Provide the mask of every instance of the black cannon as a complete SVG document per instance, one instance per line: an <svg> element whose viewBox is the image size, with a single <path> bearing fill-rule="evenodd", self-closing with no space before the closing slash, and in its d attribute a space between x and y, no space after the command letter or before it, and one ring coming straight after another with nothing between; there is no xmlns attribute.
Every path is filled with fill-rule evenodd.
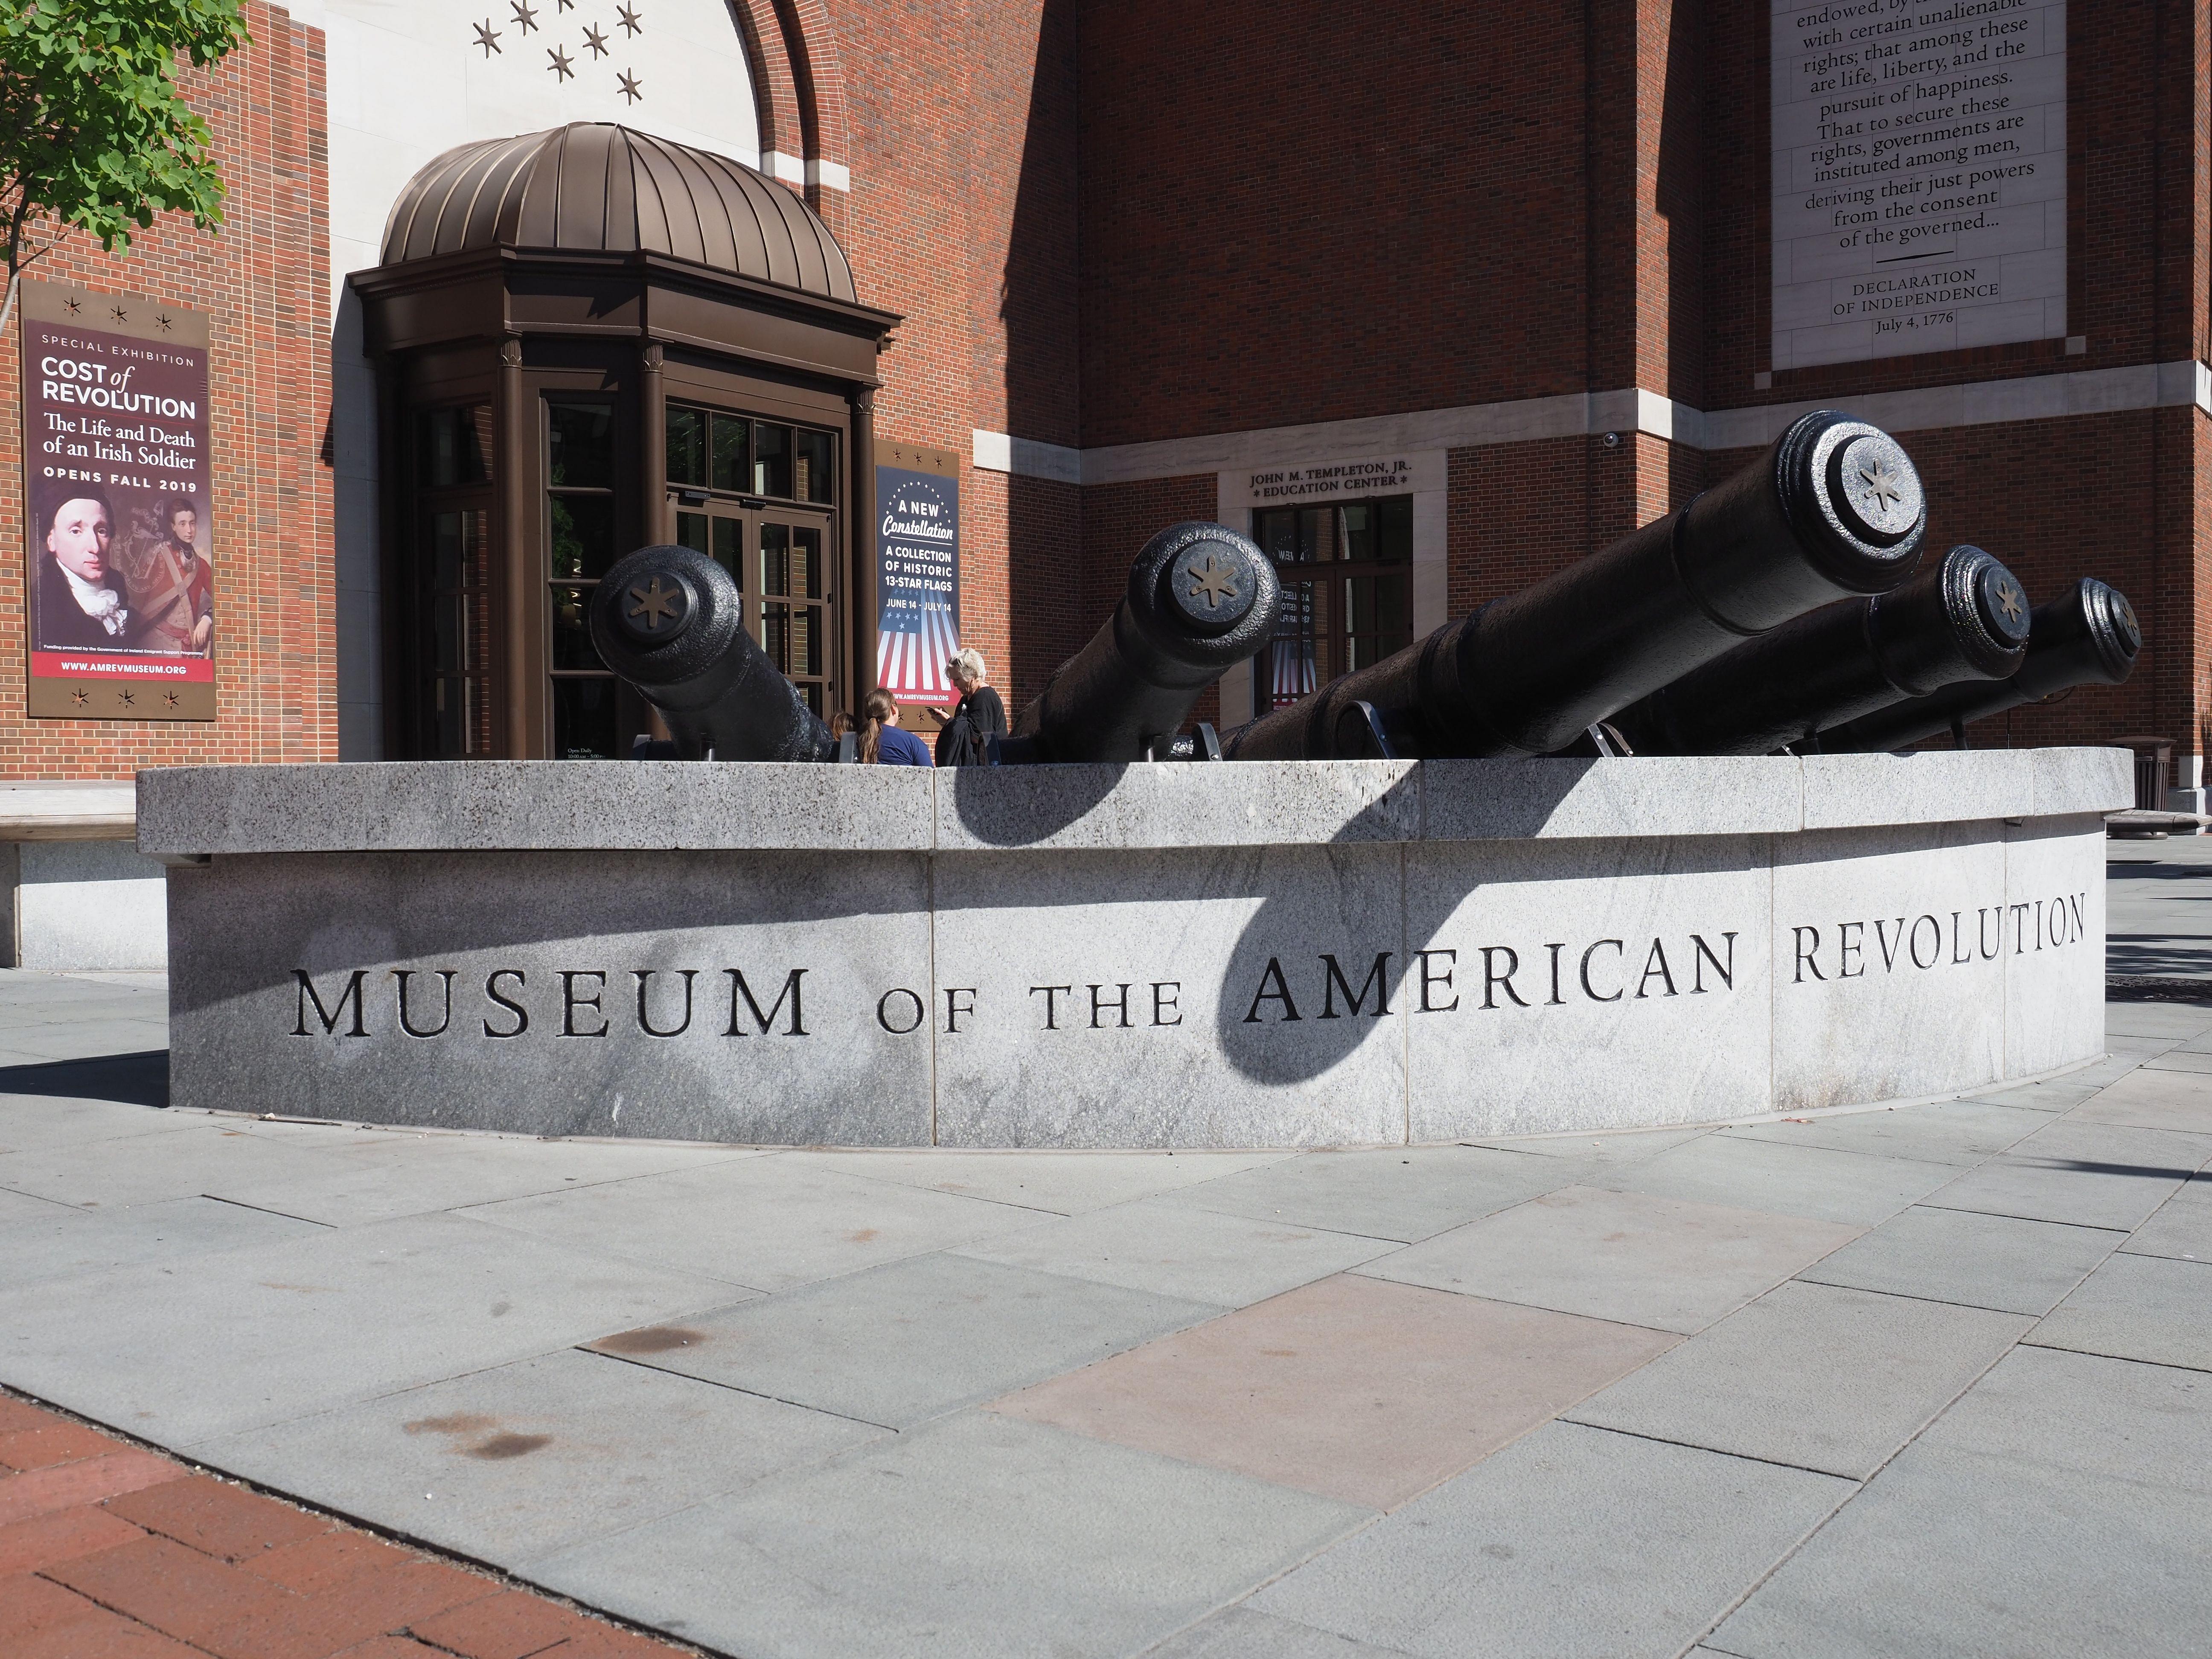
<svg viewBox="0 0 2212 1659"><path fill-rule="evenodd" d="M1901 447L1880 429L1831 410L1796 420L1759 459L1688 504L1527 590L1503 599L1230 736L1232 759L1553 754L1582 740L1589 727L1739 644L1842 595L1884 592L1911 574L1926 518L1920 480Z"/></svg>
<svg viewBox="0 0 2212 1659"><path fill-rule="evenodd" d="M1173 525L1153 537L1136 556L1124 595L1112 617L1077 653L1057 670L1042 694L1015 717L1012 737L997 745L1003 762L1127 762L1206 753L1176 738L1204 690L1231 665L1257 654L1273 631L1281 591L1273 565L1249 539L1218 524L1193 522Z"/></svg>
<svg viewBox="0 0 2212 1659"><path fill-rule="evenodd" d="M2021 585L2001 562L1978 547L1962 545L1890 592L1826 605L1737 647L1617 714L1610 723L1634 753L1661 755L1758 755L1804 742L1823 726L1839 724L1961 680L1999 681L2021 667L2029 635L2029 610Z"/></svg>
<svg viewBox="0 0 2212 1659"><path fill-rule="evenodd" d="M2059 598L2036 608L2032 614L2025 658L2016 672L1999 682L1976 680L1956 684L1820 731L1814 741L1826 752L1874 751L1904 748L1948 731L1962 748L1966 725L2081 684L2124 683L2132 672L2142 642L2139 623L2125 596L2100 580L2084 578Z"/></svg>
<svg viewBox="0 0 2212 1659"><path fill-rule="evenodd" d="M591 599L590 632L603 661L660 713L673 737L677 758L730 761L821 761L836 758L839 744L744 628L738 591L726 571L705 554L682 546L656 545L633 551L611 568Z"/></svg>

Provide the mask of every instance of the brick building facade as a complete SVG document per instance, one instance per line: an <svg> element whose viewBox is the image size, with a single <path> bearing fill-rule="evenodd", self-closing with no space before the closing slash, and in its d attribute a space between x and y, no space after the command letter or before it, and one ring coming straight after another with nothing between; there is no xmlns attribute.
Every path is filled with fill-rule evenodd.
<svg viewBox="0 0 2212 1659"><path fill-rule="evenodd" d="M2110 580L2135 602L2148 641L2133 680L2014 713L1980 741L2031 743L2154 733L2177 740L2181 787L2202 783L2212 517L2212 28L2199 4L1934 0L1807 7L1808 30L1897 12L1974 33L2020 13L2063 33L2063 332L1808 367L1777 366L1771 143L1776 9L1739 0L1608 0L1491 11L1429 0L1383 8L1032 0L921 6L896 0L727 0L748 82L721 131L709 99L659 118L650 97L619 118L718 149L801 193L844 247L860 301L903 318L880 362L875 436L962 456L962 625L1016 705L1103 619L1143 538L1175 518L1217 516L1244 530L1265 500L1320 500L1257 482L1293 470L1389 463L1411 497L1410 627L1417 635L1687 501L1808 406L1841 406L1899 434L1929 484L1931 549L1972 539L2011 564L2039 601L2081 574ZM18 660L0 653L0 738L10 775L112 775L173 759L367 758L386 751L376 641L403 601L381 588L366 504L381 464L344 387L366 380L343 273L370 257L329 228L367 220L362 186L326 183L322 136L366 131L355 6L306 0L293 11L253 6L254 46L194 89L216 128L233 190L231 227L219 242L164 224L125 262L73 247L68 273L97 288L153 292L217 316L218 474L233 481L217 548L253 548L257 609L220 552L222 719L211 728L25 720ZM520 25L485 10L506 38L467 59L470 76L516 75L566 21ZM0 519L20 538L19 422L0 423ZM1231 722L1253 708L1253 677L1233 673L1203 712ZM653 13L635 47L648 76L678 72L655 37ZM489 79L468 83L495 129L510 106ZM20 564L0 572L0 610L20 617ZM580 98L556 66L533 96ZM1 397L16 386L14 343L0 348Z"/></svg>

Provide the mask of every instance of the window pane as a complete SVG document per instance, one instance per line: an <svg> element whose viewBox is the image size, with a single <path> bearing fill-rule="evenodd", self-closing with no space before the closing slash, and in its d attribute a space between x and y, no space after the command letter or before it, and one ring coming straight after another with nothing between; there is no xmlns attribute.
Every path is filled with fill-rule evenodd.
<svg viewBox="0 0 2212 1659"><path fill-rule="evenodd" d="M713 419L713 488L722 491L742 492L745 487L745 453L748 422L740 417L718 414Z"/></svg>
<svg viewBox="0 0 2212 1659"><path fill-rule="evenodd" d="M830 434L800 429L795 435L794 495L797 499L828 504L833 500L833 439Z"/></svg>
<svg viewBox="0 0 2212 1659"><path fill-rule="evenodd" d="M677 515L677 543L682 546L703 553L709 552L709 518L708 514L680 512Z"/></svg>
<svg viewBox="0 0 2212 1659"><path fill-rule="evenodd" d="M1387 562L1410 562L1413 556L1413 503L1411 495L1386 499L1376 505L1379 520L1376 558Z"/></svg>
<svg viewBox="0 0 2212 1659"><path fill-rule="evenodd" d="M1272 510L1255 514L1255 539L1264 551L1276 562L1296 562L1300 556L1297 547L1296 512L1287 510Z"/></svg>
<svg viewBox="0 0 2212 1659"><path fill-rule="evenodd" d="M556 578L595 578L604 574L615 558L614 501L611 496L555 496L549 502L551 536L551 574Z"/></svg>
<svg viewBox="0 0 2212 1659"><path fill-rule="evenodd" d="M458 678L441 678L434 682L434 715L435 754L440 758L460 758L482 750L476 741L478 690L472 681Z"/></svg>
<svg viewBox="0 0 2212 1659"><path fill-rule="evenodd" d="M792 430L789 427L763 422L754 425L753 494L788 499L792 494Z"/></svg>
<svg viewBox="0 0 2212 1659"><path fill-rule="evenodd" d="M439 596L434 602L434 666L441 672L461 672L475 666L471 602L466 594L455 593Z"/></svg>
<svg viewBox="0 0 2212 1659"><path fill-rule="evenodd" d="M1346 582L1347 669L1368 666L1411 643L1409 580L1402 575L1351 579Z"/></svg>
<svg viewBox="0 0 2212 1659"><path fill-rule="evenodd" d="M781 604L769 604L763 606L762 617L763 633L761 641L763 650L778 671L788 674L790 653L790 624L789 606Z"/></svg>
<svg viewBox="0 0 2212 1659"><path fill-rule="evenodd" d="M742 549L744 521L734 518L719 517L714 520L714 542L712 555L726 569L742 592L744 587Z"/></svg>
<svg viewBox="0 0 2212 1659"><path fill-rule="evenodd" d="M431 515L432 580L435 589L445 591L482 585L486 513L482 509L439 512Z"/></svg>
<svg viewBox="0 0 2212 1659"><path fill-rule="evenodd" d="M556 678L552 683L556 757L566 759L617 759L614 680L610 677Z"/></svg>
<svg viewBox="0 0 2212 1659"><path fill-rule="evenodd" d="M1328 560L1340 556L1337 544L1337 510L1330 507L1302 509L1299 514L1299 537L1300 557L1308 560Z"/></svg>
<svg viewBox="0 0 2212 1659"><path fill-rule="evenodd" d="M418 417L418 471L425 488L441 488L483 483L490 479L491 412L489 404L426 411Z"/></svg>
<svg viewBox="0 0 2212 1659"><path fill-rule="evenodd" d="M791 592L790 528L781 524L764 523L761 526L762 559L762 592L771 595L786 595Z"/></svg>
<svg viewBox="0 0 2212 1659"><path fill-rule="evenodd" d="M590 638L587 622L589 598L594 588L588 586L555 586L551 591L552 627L552 665L557 669L601 670L604 666Z"/></svg>
<svg viewBox="0 0 2212 1659"><path fill-rule="evenodd" d="M822 532L818 527L793 526L790 532L792 546L789 593L797 598L821 598L824 596Z"/></svg>
<svg viewBox="0 0 2212 1659"><path fill-rule="evenodd" d="M707 483L705 431L706 416L702 411L672 404L666 410L667 476L670 483L702 487Z"/></svg>
<svg viewBox="0 0 2212 1659"><path fill-rule="evenodd" d="M1376 557L1376 513L1372 504L1358 503L1346 506L1340 510L1342 534L1343 557L1350 561L1371 561Z"/></svg>
<svg viewBox="0 0 2212 1659"><path fill-rule="evenodd" d="M793 607L792 623L791 665L787 672L797 677L817 677L822 674L822 611L818 606Z"/></svg>
<svg viewBox="0 0 2212 1659"><path fill-rule="evenodd" d="M549 430L549 483L577 487L612 488L614 481L613 409L609 404L547 400Z"/></svg>

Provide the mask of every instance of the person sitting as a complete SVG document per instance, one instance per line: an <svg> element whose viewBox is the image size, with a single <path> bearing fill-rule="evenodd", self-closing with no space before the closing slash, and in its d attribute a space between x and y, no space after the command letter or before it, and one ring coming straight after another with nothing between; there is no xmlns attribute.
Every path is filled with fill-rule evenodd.
<svg viewBox="0 0 2212 1659"><path fill-rule="evenodd" d="M985 659L974 648L962 648L947 664L945 672L962 697L938 738L934 763L939 767L989 764L989 743L992 737L1006 735L1009 730L1005 707L996 690L988 684Z"/></svg>
<svg viewBox="0 0 2212 1659"><path fill-rule="evenodd" d="M930 767L934 763L929 749L918 737L900 728L900 707L889 692L878 689L868 694L862 705L863 720L859 728L860 760L865 763L881 763Z"/></svg>
<svg viewBox="0 0 2212 1659"><path fill-rule="evenodd" d="M35 590L34 647L46 650L94 650L122 645L131 617L108 567L115 519L103 494L64 487L49 495L40 519L45 556L38 562Z"/></svg>

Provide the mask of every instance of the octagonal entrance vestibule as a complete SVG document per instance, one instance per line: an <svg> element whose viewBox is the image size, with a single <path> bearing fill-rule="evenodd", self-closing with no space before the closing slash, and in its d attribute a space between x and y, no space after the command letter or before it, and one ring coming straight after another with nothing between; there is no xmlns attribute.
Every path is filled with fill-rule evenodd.
<svg viewBox="0 0 2212 1659"><path fill-rule="evenodd" d="M653 724L650 711L600 665L584 623L590 589L617 556L645 543L681 540L722 561L738 582L755 635L819 713L857 702L873 665L874 565L860 554L872 514L872 404L878 353L897 316L859 302L848 262L827 227L800 197L739 162L614 125L577 125L454 149L419 172L392 209L380 269L354 275L379 383L387 755L393 758L616 758Z"/></svg>

